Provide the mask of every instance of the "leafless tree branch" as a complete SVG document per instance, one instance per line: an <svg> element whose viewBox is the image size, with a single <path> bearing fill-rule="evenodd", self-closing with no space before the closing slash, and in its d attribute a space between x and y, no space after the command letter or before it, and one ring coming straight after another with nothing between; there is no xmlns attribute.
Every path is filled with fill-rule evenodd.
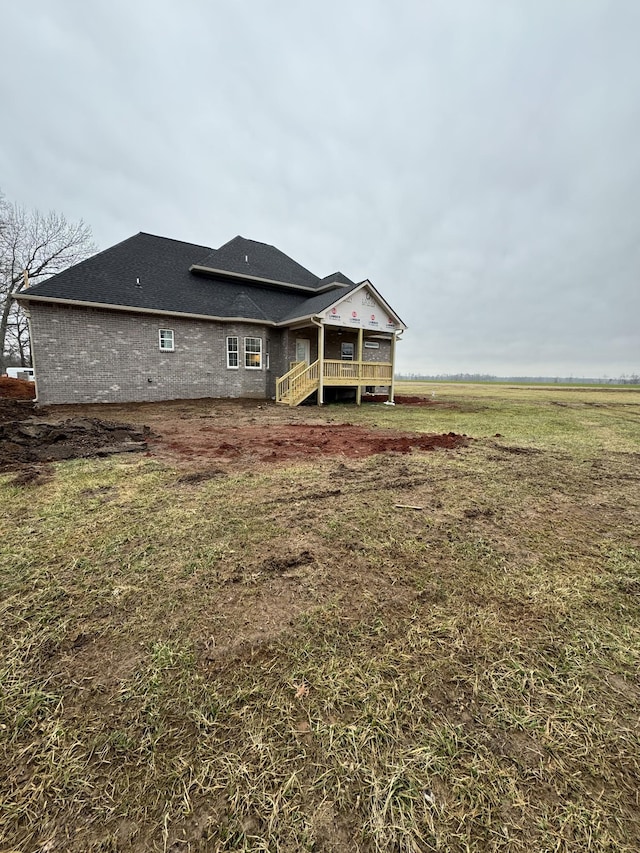
<svg viewBox="0 0 640 853"><path fill-rule="evenodd" d="M8 203L0 192L0 361L4 356L13 303L11 296L23 288L25 270L31 282L41 281L85 259L96 250L90 228L83 220L69 222L64 215L54 211L44 214L37 210L28 210L18 205ZM21 327L22 339L24 343L24 327Z"/></svg>

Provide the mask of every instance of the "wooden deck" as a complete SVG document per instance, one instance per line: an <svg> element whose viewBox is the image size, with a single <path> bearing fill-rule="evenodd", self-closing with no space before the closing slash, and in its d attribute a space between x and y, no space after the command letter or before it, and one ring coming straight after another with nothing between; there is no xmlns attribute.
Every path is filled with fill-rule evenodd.
<svg viewBox="0 0 640 853"><path fill-rule="evenodd" d="M320 360L308 365L304 362L298 362L283 376L278 379L276 385L276 402L296 406L322 386L327 387L361 387L374 385L391 386L393 379L392 363L357 361L326 360L322 360L322 372Z"/></svg>

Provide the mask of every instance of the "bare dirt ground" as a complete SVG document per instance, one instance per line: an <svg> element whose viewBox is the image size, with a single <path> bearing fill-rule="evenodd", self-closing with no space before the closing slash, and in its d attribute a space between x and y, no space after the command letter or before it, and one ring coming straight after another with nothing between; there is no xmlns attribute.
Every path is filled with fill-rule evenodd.
<svg viewBox="0 0 640 853"><path fill-rule="evenodd" d="M432 435L372 429L346 423L336 423L324 411L309 407L291 409L268 402L249 400L191 400L156 403L109 404L38 408L29 400L0 399L0 472L29 464L134 451L140 451L181 466L202 471L203 467L220 464L237 468L327 456L362 457L385 452L408 453L412 450L454 449L467 443L467 438L456 434ZM425 405L430 402L422 398L410 399L409 404Z"/></svg>

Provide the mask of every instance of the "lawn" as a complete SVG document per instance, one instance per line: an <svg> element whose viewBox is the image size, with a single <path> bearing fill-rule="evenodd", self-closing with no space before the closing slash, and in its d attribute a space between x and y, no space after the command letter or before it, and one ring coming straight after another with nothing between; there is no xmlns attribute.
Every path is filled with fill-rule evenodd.
<svg viewBox="0 0 640 853"><path fill-rule="evenodd" d="M311 851L315 853L451 851L633 851L640 850L640 390L400 382L397 393L427 395L432 406L300 407L296 423L341 424L428 433L465 433L470 442L457 450L300 458L285 463L203 466L156 454L73 460L52 465L47 476L24 485L13 471L0 475L0 829L0 849L20 851ZM255 412L256 423L290 422L290 410L268 406ZM204 416L213 431L222 424L213 401Z"/></svg>

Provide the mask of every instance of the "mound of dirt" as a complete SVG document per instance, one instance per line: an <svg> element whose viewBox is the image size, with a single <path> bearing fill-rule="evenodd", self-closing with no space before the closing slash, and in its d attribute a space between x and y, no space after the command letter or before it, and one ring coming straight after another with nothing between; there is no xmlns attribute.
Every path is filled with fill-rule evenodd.
<svg viewBox="0 0 640 853"><path fill-rule="evenodd" d="M76 418L56 423L33 420L8 421L0 424L0 471L15 468L28 463L58 461L67 459L109 455L117 453L146 450L150 428L99 420L95 418Z"/></svg>
<svg viewBox="0 0 640 853"><path fill-rule="evenodd" d="M423 406L441 406L452 407L451 404L425 397L405 395L394 395L394 403L400 405ZM362 395L362 403L382 403L387 402L388 396L384 394L376 394Z"/></svg>
<svg viewBox="0 0 640 853"><path fill-rule="evenodd" d="M0 424L10 421L21 420L30 417L34 410L34 404L31 400L0 399Z"/></svg>
<svg viewBox="0 0 640 853"><path fill-rule="evenodd" d="M19 400L30 400L35 399L35 383L27 380L17 379L5 376L0 376L0 398Z"/></svg>

